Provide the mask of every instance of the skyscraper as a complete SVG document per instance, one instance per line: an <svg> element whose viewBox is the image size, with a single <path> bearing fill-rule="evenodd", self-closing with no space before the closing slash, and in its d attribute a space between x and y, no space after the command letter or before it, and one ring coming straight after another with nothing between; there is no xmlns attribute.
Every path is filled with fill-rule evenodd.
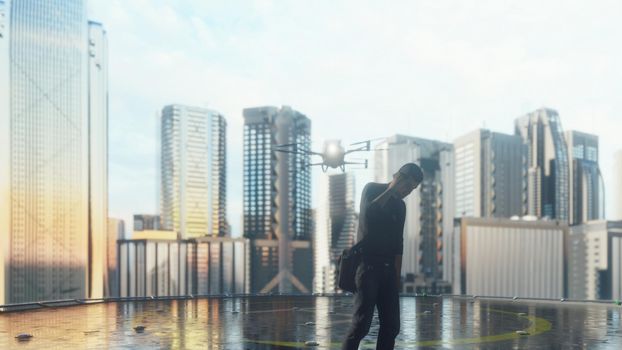
<svg viewBox="0 0 622 350"><path fill-rule="evenodd" d="M561 124L557 111L547 108L543 108L518 118L515 122L515 133L521 137L526 147L527 156L524 170L523 205L523 213L538 217L545 217L562 220L569 220L569 176L568 151Z"/></svg>
<svg viewBox="0 0 622 350"><path fill-rule="evenodd" d="M604 209L603 194L604 188L602 176L600 171L598 158L599 158L598 136L576 131L566 131L566 141L568 149L570 171L569 178L569 187L570 209L568 221L571 225L575 225L593 220L604 219Z"/></svg>
<svg viewBox="0 0 622 350"><path fill-rule="evenodd" d="M107 205L107 60L106 36L100 24L87 22L84 0L54 1L2 1L0 5L0 173L0 293L0 304L40 300L97 297L103 294Z"/></svg>
<svg viewBox="0 0 622 350"><path fill-rule="evenodd" d="M450 235L453 229L454 202L453 177L453 148L451 144L437 141L401 135L395 135L381 142L377 146L375 162L375 182L390 182L393 175L404 163L413 162L419 165L422 169L424 177L418 189L405 198L406 208L406 219L404 229L404 250L402 264L402 273L407 281L413 278L419 278L423 280L419 284L429 285L445 279L446 269L444 258Z"/></svg>
<svg viewBox="0 0 622 350"><path fill-rule="evenodd" d="M0 304L5 304L11 301L9 290L9 283L10 272L8 271L10 267L10 246L11 238L9 234L11 228L10 221L12 204L10 200L11 174L11 157L10 153L11 137L11 131L10 127L11 123L9 116L11 111L10 104L11 98L9 92L10 83L9 76L10 72L9 43L8 38L9 32L8 17L10 13L9 4L4 0L0 0Z"/></svg>
<svg viewBox="0 0 622 350"><path fill-rule="evenodd" d="M163 107L161 122L161 224L163 229L176 231L182 239L206 236L226 236L226 147L225 142L226 122L223 116L215 111L204 108L174 104Z"/></svg>
<svg viewBox="0 0 622 350"><path fill-rule="evenodd" d="M244 119L244 237L251 239L251 292L269 292L278 285L279 292L310 292L313 275L311 263L312 258L310 241L313 227L311 206L310 169L305 166L309 161L309 156L305 154L276 152L275 145L297 143L297 150L309 150L311 125L309 118L287 106L280 107L260 107L243 109Z"/></svg>
<svg viewBox="0 0 622 350"><path fill-rule="evenodd" d="M455 194L456 198L455 211L455 217L504 217L508 218L515 215L522 215L522 177L523 147L520 136L502 134L483 129L479 129L458 138L454 143L455 151Z"/></svg>
<svg viewBox="0 0 622 350"><path fill-rule="evenodd" d="M104 296L106 279L106 245L108 234L108 107L108 50L107 35L101 23L88 21L88 70L89 150L89 250L89 298L100 298Z"/></svg>
<svg viewBox="0 0 622 350"><path fill-rule="evenodd" d="M314 292L323 293L332 293L337 292L336 285L336 260L343 250L350 247L355 243L358 226L358 216L355 210L354 198L355 194L354 177L351 173L339 173L337 174L322 175L321 198L319 205L314 240Z"/></svg>

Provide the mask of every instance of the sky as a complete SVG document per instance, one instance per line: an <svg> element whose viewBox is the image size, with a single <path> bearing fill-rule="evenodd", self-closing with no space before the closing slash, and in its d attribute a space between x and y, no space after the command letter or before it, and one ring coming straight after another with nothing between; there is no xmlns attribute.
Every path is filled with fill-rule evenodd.
<svg viewBox="0 0 622 350"><path fill-rule="evenodd" d="M123 218L131 231L133 213L157 213L157 181L158 113L165 104L178 103L207 107L220 111L227 118L228 216L235 237L241 234L242 202L242 108L269 105L288 105L311 118L313 148L320 150L324 139L343 139L344 144L398 133L450 142L464 133L483 127L499 132L514 133L514 119L543 106L558 110L564 130L578 130L600 136L600 160L607 193L612 194L618 178L613 175L614 153L622 148L622 45L618 44L622 34L622 2L615 0L575 1L508 0L362 1L315 0L311 1L89 0L89 18L103 23L107 31L109 46L109 93L110 109L109 132L109 167L110 216ZM357 188L374 177L370 169L356 171ZM607 218L613 218L614 196L607 197ZM321 172L317 169L313 172L315 186Z"/></svg>

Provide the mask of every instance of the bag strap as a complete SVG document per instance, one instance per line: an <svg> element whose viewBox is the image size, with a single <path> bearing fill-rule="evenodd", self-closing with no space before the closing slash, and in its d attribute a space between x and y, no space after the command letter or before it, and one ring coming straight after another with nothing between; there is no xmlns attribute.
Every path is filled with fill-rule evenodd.
<svg viewBox="0 0 622 350"><path fill-rule="evenodd" d="M350 252L353 254L362 254L365 240L364 238L358 242L353 245L350 249Z"/></svg>

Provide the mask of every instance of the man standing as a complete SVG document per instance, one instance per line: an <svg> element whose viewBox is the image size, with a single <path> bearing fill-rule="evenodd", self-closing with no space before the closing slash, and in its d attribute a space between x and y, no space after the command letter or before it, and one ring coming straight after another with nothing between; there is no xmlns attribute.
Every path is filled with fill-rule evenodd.
<svg viewBox="0 0 622 350"><path fill-rule="evenodd" d="M401 167L389 184L368 183L363 190L360 207L359 236L361 240L362 261L356 271L355 283L357 289L354 296L354 310L352 323L341 348L345 350L358 350L359 343L368 333L376 306L377 306L380 325L376 349L394 349L395 337L399 334L400 322L399 289L403 246L403 232L406 210L403 199L408 195L421 183L423 176L420 167L413 163L407 163Z"/></svg>

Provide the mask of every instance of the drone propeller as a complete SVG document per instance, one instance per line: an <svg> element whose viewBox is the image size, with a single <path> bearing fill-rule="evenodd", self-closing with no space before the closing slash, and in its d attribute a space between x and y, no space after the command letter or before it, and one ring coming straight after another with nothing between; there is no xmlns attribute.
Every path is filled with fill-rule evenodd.
<svg viewBox="0 0 622 350"><path fill-rule="evenodd" d="M290 143L288 144L284 144L276 145L275 147L275 151L285 153L303 155L323 155L320 153L305 149L307 144L305 143ZM302 146L304 147L299 147Z"/></svg>
<svg viewBox="0 0 622 350"><path fill-rule="evenodd" d="M342 170L345 171L345 166L348 165L358 165L363 166L359 168L357 167L353 169L367 169L368 167L368 161L366 158L364 161L358 162L344 162L344 164L342 166Z"/></svg>
<svg viewBox="0 0 622 350"><path fill-rule="evenodd" d="M291 143L289 144L280 144L275 146L281 148L283 147L286 147L302 145L302 143Z"/></svg>
<svg viewBox="0 0 622 350"><path fill-rule="evenodd" d="M356 142L349 145L352 146L359 145L363 144L368 145L371 143L371 140L367 140L367 141Z"/></svg>
<svg viewBox="0 0 622 350"><path fill-rule="evenodd" d="M357 142L350 144L350 146L361 144L366 144L371 142L380 140L385 139L387 138L385 137L378 137L380 138L369 139L369 140Z"/></svg>

